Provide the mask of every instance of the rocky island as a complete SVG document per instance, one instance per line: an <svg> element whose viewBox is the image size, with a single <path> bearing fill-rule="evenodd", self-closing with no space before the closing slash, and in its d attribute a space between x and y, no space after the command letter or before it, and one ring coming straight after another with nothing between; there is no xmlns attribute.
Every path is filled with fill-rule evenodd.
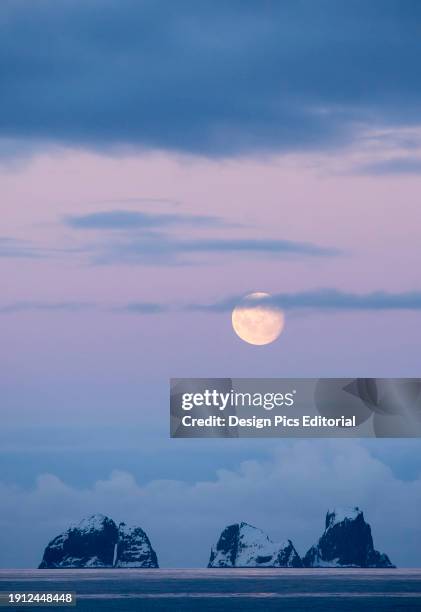
<svg viewBox="0 0 421 612"><path fill-rule="evenodd" d="M244 522L240 522L226 527L222 532L216 545L211 551L208 568L235 567L302 567L301 560L290 539L283 543L273 543L263 531Z"/></svg>
<svg viewBox="0 0 421 612"><path fill-rule="evenodd" d="M370 568L390 568L394 567L386 554L379 553L374 547L370 524L365 522L363 511L356 507L349 510L341 511L335 510L327 512L325 522L325 530L316 545L312 546L303 558L303 567L347 567Z"/></svg>
<svg viewBox="0 0 421 612"><path fill-rule="evenodd" d="M139 527L127 527L123 522L118 525L110 518L101 514L95 514L68 529L54 538L46 547L39 569L70 568L158 568L157 556L145 532Z"/></svg>
<svg viewBox="0 0 421 612"><path fill-rule="evenodd" d="M311 547L302 559L289 539L282 543L273 543L262 530L243 522L227 526L222 532L216 545L211 551L208 567L213 568L233 567L326 568L395 568L388 556L375 550L370 525L365 521L363 511L356 507L349 510L334 510L326 512L325 529L317 544Z"/></svg>

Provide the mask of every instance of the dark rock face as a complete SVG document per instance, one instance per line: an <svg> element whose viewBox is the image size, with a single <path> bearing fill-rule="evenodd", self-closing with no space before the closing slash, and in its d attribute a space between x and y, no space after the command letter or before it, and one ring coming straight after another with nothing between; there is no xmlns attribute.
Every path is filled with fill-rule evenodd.
<svg viewBox="0 0 421 612"><path fill-rule="evenodd" d="M211 548L211 552L208 567L234 567L238 551L239 541L239 536L240 524L234 524L225 528L222 532L215 548Z"/></svg>
<svg viewBox="0 0 421 612"><path fill-rule="evenodd" d="M64 568L101 568L124 567L158 567L157 557L144 531L138 527L128 528L123 524L118 528L113 520L101 514L97 514L81 521L77 526L72 527L52 540L45 549L39 569Z"/></svg>
<svg viewBox="0 0 421 612"><path fill-rule="evenodd" d="M123 522L119 526L119 538L117 548L117 555L115 567L124 568L135 567L154 568L158 567L157 555L153 549L146 533L139 527L127 527Z"/></svg>
<svg viewBox="0 0 421 612"><path fill-rule="evenodd" d="M113 520L100 514L81 521L78 526L72 527L52 540L45 550L39 569L61 567L75 568L90 567L113 567L114 549L118 539L118 529Z"/></svg>
<svg viewBox="0 0 421 612"><path fill-rule="evenodd" d="M301 560L290 540L280 544L274 543L260 530L244 522L226 527L222 532L216 546L212 548L208 566L212 568L219 567L302 567Z"/></svg>
<svg viewBox="0 0 421 612"><path fill-rule="evenodd" d="M299 568L303 567L302 560L295 549L291 540L288 540L286 546L282 549L280 549L274 567L286 567Z"/></svg>
<svg viewBox="0 0 421 612"><path fill-rule="evenodd" d="M350 567L373 568L389 568L394 567L387 556L378 552L374 548L370 525L364 521L363 512L357 508L347 511L328 511L325 523L325 530L317 545L312 546L306 554L303 560L304 567Z"/></svg>

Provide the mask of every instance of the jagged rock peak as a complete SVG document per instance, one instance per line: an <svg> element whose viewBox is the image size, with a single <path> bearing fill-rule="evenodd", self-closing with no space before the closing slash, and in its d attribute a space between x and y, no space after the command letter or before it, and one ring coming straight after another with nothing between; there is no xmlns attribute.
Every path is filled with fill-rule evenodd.
<svg viewBox="0 0 421 612"><path fill-rule="evenodd" d="M222 532L216 545L211 551L208 567L214 568L219 567L302 567L301 560L290 539L283 543L273 543L266 534L259 529L244 522L240 522L226 527Z"/></svg>
<svg viewBox="0 0 421 612"><path fill-rule="evenodd" d="M325 530L317 544L312 546L306 554L303 560L304 567L350 567L373 568L389 568L394 567L386 554L382 554L375 550L370 525L365 521L363 513L358 507L348 509L337 509L327 512L325 522Z"/></svg>
<svg viewBox="0 0 421 612"><path fill-rule="evenodd" d="M345 508L329 510L327 511L325 521L325 528L326 530L332 527L337 524L341 523L345 521L352 521L357 519L361 516L364 521L363 513L357 506L352 508Z"/></svg>
<svg viewBox="0 0 421 612"><path fill-rule="evenodd" d="M102 514L95 514L82 520L78 524L70 526L67 530L55 537L46 548L39 568L101 568L124 567L158 567L157 557L145 532L139 527L127 528L124 523L118 527L112 519Z"/></svg>

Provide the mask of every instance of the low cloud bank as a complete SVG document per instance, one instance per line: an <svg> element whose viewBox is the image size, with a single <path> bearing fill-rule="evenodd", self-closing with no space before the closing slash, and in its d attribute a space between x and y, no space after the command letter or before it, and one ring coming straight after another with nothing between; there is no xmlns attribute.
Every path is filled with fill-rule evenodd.
<svg viewBox="0 0 421 612"><path fill-rule="evenodd" d="M1 484L0 526L3 542L0 552L0 567L36 567L48 541L71 523L94 512L102 512L120 520L139 524L146 530L158 554L161 567L204 566L208 559L209 551L223 527L232 522L244 521L262 528L274 539L292 538L299 553L303 554L322 532L325 510L338 506L360 506L364 511L366 519L372 526L376 547L387 552L395 564L401 567L421 565L421 523L419 519L421 508L421 477L411 481L402 481L393 474L390 468L374 457L357 441L298 441L282 446L266 461L251 460L242 463L237 470L218 470L215 479L190 484L181 480L154 480L141 487L129 473L116 470L105 480L98 480L89 488L73 488L52 474L41 474L32 490Z"/></svg>

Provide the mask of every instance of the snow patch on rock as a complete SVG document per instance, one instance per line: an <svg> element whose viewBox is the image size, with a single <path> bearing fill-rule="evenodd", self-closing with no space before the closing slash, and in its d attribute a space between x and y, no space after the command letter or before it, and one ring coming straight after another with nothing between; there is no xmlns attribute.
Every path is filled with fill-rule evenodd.
<svg viewBox="0 0 421 612"><path fill-rule="evenodd" d="M273 543L263 531L246 523L242 522L228 526L223 531L216 545L211 551L208 567L301 567L301 560L290 540L280 543Z"/></svg>
<svg viewBox="0 0 421 612"><path fill-rule="evenodd" d="M336 508L332 510L328 510L326 517L326 529L327 529L346 520L350 520L351 521L355 520L358 516L363 514L362 511L357 507L352 508Z"/></svg>

